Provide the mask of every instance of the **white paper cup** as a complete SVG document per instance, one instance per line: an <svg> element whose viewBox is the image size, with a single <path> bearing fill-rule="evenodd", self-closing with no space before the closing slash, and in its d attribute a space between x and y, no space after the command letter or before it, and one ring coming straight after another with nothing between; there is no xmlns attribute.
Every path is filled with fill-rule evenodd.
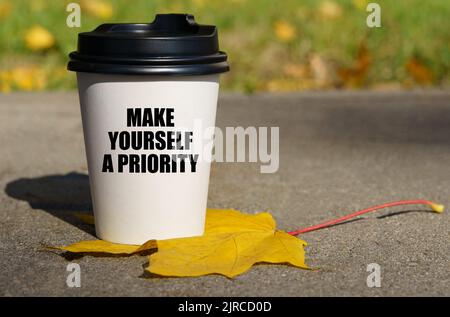
<svg viewBox="0 0 450 317"><path fill-rule="evenodd" d="M148 163L148 157L153 154L159 157L163 154L170 155L180 153L193 154L192 149L188 150L133 150L123 150L119 149L120 133L117 137L115 150L111 150L111 141L108 132L150 131L155 134L159 131L193 131L195 120L200 120L203 127L214 127L219 84L217 75L169 77L113 75L86 73L78 73L78 84L91 190L96 227L96 232L99 238L113 242L129 244L140 244L151 239L164 239L202 235L204 230L205 214L207 203L210 163L199 157L193 173L191 162L186 157L184 173L180 171L180 164L168 171L159 164L157 172L153 172L156 168L151 169ZM141 108L144 114L144 108L173 108L174 127L127 127L127 108ZM130 163L125 164L124 155L136 154L140 157L138 173L135 163L130 173ZM105 154L111 155L114 172L103 170ZM119 165L118 158L121 154L122 173L118 171ZM127 138L123 132L123 145L126 146ZM143 163L142 154L146 157Z"/></svg>
<svg viewBox="0 0 450 317"><path fill-rule="evenodd" d="M196 25L193 16L181 14L157 15L155 22L148 24L103 24L92 32L79 34L78 50L70 54L68 69L77 72L79 93L93 208L97 235L100 239L123 244L141 244L152 239L167 239L202 235L204 231L210 169L210 161L204 151L195 146L202 143L204 135L196 133L196 124L200 124L203 129L214 127L219 85L219 74L229 70L226 54L218 50L217 29L213 26Z"/></svg>

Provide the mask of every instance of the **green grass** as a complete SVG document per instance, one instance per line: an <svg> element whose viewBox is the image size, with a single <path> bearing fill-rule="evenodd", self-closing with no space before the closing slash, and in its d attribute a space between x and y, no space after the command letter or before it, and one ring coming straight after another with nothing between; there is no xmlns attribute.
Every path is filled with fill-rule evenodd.
<svg viewBox="0 0 450 317"><path fill-rule="evenodd" d="M244 91L318 89L342 87L371 88L385 85L399 87L423 84L448 87L449 83L450 56L450 0L378 0L382 8L382 28L369 29L365 23L368 12L357 7L352 0L328 0L338 5L340 12L335 18L327 18L320 10L323 1L317 0L221 0L199 0L195 1L177 0L166 1L158 0L102 0L112 5L114 14L106 21L82 11L82 28L68 28L65 23L67 14L65 8L67 3L77 1L51 0L13 0L11 13L5 17L0 13L0 73L22 65L37 65L46 72L45 89L71 89L76 87L74 75L62 70L66 63L68 53L76 48L77 33L90 30L104 22L150 22L158 12L188 12L194 14L198 22L205 24L214 24L218 26L222 49L228 53L232 71L222 78L224 89ZM24 44L24 35L29 27L38 24L48 29L56 39L55 47L45 52L31 52ZM362 76L356 85L350 85L339 75L341 69L352 69L356 66L358 49L365 42L372 61L367 70L356 76ZM279 21L284 21L296 29L296 37L289 41L282 41L276 35L274 25ZM311 61L312 56L319 56L326 66L326 83L318 83ZM405 66L413 58L424 69L433 75L429 80L422 81ZM285 70L295 67L305 68L305 73L293 74ZM13 82L11 86L15 89L21 88ZM9 0L0 0L0 4Z"/></svg>

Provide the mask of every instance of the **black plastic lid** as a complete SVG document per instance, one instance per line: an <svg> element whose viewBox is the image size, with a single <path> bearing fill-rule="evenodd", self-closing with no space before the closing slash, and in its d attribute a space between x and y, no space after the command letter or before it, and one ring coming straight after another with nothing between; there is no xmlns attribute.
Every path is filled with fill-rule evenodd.
<svg viewBox="0 0 450 317"><path fill-rule="evenodd" d="M91 32L80 33L78 37L78 50L69 54L70 60L67 68L72 71L115 74L170 75L201 75L219 73L228 71L227 55L219 50L217 28L213 26L197 24L193 16L188 14L158 14L153 22L148 24L105 24L101 25Z"/></svg>

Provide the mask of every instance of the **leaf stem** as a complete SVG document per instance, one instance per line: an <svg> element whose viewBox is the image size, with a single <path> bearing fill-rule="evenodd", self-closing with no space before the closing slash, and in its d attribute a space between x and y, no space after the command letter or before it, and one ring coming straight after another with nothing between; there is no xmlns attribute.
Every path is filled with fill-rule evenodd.
<svg viewBox="0 0 450 317"><path fill-rule="evenodd" d="M288 232L288 234L292 235L296 235L317 230L325 228L342 222L347 220L361 215L370 212L385 208L403 205L414 205L418 204L431 206L432 210L438 213L442 213L444 210L444 206L433 202L428 200L423 200L419 199L417 200L405 200L393 202L386 203L379 205L360 210L345 216L309 227Z"/></svg>

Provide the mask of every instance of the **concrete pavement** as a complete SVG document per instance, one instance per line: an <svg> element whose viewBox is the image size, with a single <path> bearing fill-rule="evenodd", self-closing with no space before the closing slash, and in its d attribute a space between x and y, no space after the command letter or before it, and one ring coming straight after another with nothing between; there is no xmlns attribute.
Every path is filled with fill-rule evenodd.
<svg viewBox="0 0 450 317"><path fill-rule="evenodd" d="M363 217L359 220L302 235L307 242L307 263L321 270L307 271L283 265L259 265L233 280L214 275L197 278L146 278L141 274L148 258L137 256L126 258L99 258L88 256L71 260L81 265L81 288L70 288L66 286L68 260L58 255L40 250L40 244L60 245L93 238L92 228L73 217L72 212L90 212L89 187L77 93L0 94L0 245L1 253L0 272L1 296L32 295L88 296L92 295L139 296L306 296L314 295L361 296L450 296L449 237L450 220L448 211L441 215L430 212L424 207L399 207ZM235 94L223 94L219 100L218 126L280 126L280 168L277 174L260 174L258 164L216 163L212 169L209 197L209 208L233 208L249 212L268 210L274 215L280 229L288 230L307 226L376 204L401 199L427 198L450 206L450 92L418 91L393 93L357 92L342 92L247 96ZM381 265L382 288L367 288L367 266L370 262Z"/></svg>

